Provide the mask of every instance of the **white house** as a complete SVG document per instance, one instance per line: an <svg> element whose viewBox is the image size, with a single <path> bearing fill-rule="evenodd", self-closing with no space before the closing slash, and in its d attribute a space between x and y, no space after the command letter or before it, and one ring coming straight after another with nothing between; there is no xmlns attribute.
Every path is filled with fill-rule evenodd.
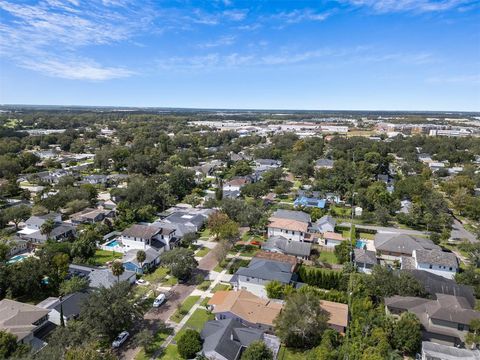
<svg viewBox="0 0 480 360"><path fill-rule="evenodd" d="M342 234L331 232L324 232L323 237L319 239L321 245L328 247L334 247L340 244L344 241L346 240L342 235Z"/></svg>
<svg viewBox="0 0 480 360"><path fill-rule="evenodd" d="M170 250L170 244L175 235L175 229L168 227L157 227L149 225L145 225L135 224L123 231L119 239L125 248L125 252L133 249L144 250L151 246L156 248L165 246L165 250ZM157 244L161 246L156 246Z"/></svg>
<svg viewBox="0 0 480 360"><path fill-rule="evenodd" d="M401 257L401 269L414 269L426 271L443 277L449 279L453 279L455 275L458 271L459 265L457 257L452 253L439 250L413 250L412 257Z"/></svg>
<svg viewBox="0 0 480 360"><path fill-rule="evenodd" d="M305 235L307 234L310 221L310 216L303 212L299 211L283 210L279 209L270 217L267 231L268 237L280 236L291 241L305 241Z"/></svg>

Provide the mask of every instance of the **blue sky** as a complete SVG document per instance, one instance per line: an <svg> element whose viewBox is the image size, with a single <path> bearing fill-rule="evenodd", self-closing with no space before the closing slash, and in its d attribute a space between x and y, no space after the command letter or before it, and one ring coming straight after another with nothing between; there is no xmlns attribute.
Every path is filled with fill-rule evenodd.
<svg viewBox="0 0 480 360"><path fill-rule="evenodd" d="M320 1L214 0L204 1L56 0L26 1L0 0L0 104L35 104L189 107L210 108L432 110L480 111L480 1L464 0L342 0Z"/></svg>

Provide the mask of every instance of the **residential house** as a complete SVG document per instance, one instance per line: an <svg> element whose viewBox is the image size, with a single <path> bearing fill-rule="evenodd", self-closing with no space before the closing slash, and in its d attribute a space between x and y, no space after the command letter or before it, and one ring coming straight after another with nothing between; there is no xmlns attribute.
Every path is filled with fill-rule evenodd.
<svg viewBox="0 0 480 360"><path fill-rule="evenodd" d="M326 199L322 199L309 197L301 196L303 197L298 197L294 202L294 206L297 207L315 208L324 209L326 205Z"/></svg>
<svg viewBox="0 0 480 360"><path fill-rule="evenodd" d="M343 235L338 233L332 232L325 232L319 239L320 246L321 245L327 247L334 247L342 243L342 242L346 240L343 236Z"/></svg>
<svg viewBox="0 0 480 360"><path fill-rule="evenodd" d="M153 247L159 251L162 252L166 250L170 250L171 245L175 240L175 229L171 226L164 226L160 227L149 225L134 224L123 231L118 239L122 244L125 252L132 249L139 250L145 250L149 247Z"/></svg>
<svg viewBox="0 0 480 360"><path fill-rule="evenodd" d="M122 262L126 270L133 271L139 274L143 274L146 270L155 268L159 265L161 252L151 247L147 247L144 251L145 251L146 258L143 263L139 263L137 259L137 254L139 250L135 250L133 249L126 252L123 257Z"/></svg>
<svg viewBox="0 0 480 360"><path fill-rule="evenodd" d="M374 240L374 246L378 256L387 261L393 262L394 261L400 261L402 256L412 256L413 250L441 250L441 248L433 243L430 239L403 234L377 233Z"/></svg>
<svg viewBox="0 0 480 360"><path fill-rule="evenodd" d="M347 329L348 323L348 305L331 301L321 300L320 303L320 307L324 310L329 314L329 318L327 322L328 326L332 329L340 333L341 334L345 334Z"/></svg>
<svg viewBox="0 0 480 360"><path fill-rule="evenodd" d="M267 230L268 237L277 236L281 236L289 240L304 242L310 222L310 215L300 211L282 210L280 209L273 213L269 219L268 232Z"/></svg>
<svg viewBox="0 0 480 360"><path fill-rule="evenodd" d="M334 160L328 159L319 159L315 161L315 169L333 169L334 164Z"/></svg>
<svg viewBox="0 0 480 360"><path fill-rule="evenodd" d="M215 320L206 322L200 334L203 342L201 354L209 359L216 360L236 360L240 359L243 352L253 341L264 341L267 346L271 350L274 355L274 359L277 359L277 355L280 347L280 340L275 336L266 334L263 330L251 328L242 324L241 322L233 319L226 319L222 320Z"/></svg>
<svg viewBox="0 0 480 360"><path fill-rule="evenodd" d="M0 330L6 331L14 335L17 339L18 343L29 345L34 349L39 349L45 345L41 340L35 337L35 334L47 324L49 311L40 307L8 299L4 299L0 301Z"/></svg>
<svg viewBox="0 0 480 360"><path fill-rule="evenodd" d="M44 215L32 216L25 222L25 226L17 232L18 236L23 239L35 243L44 243L47 239L47 235L51 239L59 241L71 237L75 236L75 228L70 224L62 222L61 215L57 213L51 213ZM42 226L47 220L52 220L54 223L54 229L48 234L42 234Z"/></svg>
<svg viewBox="0 0 480 360"><path fill-rule="evenodd" d="M61 313L63 315L64 324L68 324L69 321L77 319L80 313L81 305L88 297L88 294L84 292L76 292L60 298L54 297L50 297L36 305L41 308L49 310L48 317L49 321L59 326L61 325Z"/></svg>
<svg viewBox="0 0 480 360"><path fill-rule="evenodd" d="M162 220L158 222L153 223L152 226L157 226L157 224L163 224L169 227L173 227L175 230L175 237L179 239L183 238L183 236L189 233L194 233L199 231L203 228L209 217L216 210L210 209L205 209L191 208L187 209L185 208L183 209L175 210L172 212Z"/></svg>
<svg viewBox="0 0 480 360"><path fill-rule="evenodd" d="M94 174L92 175L88 175L84 176L81 182L83 184L101 185L105 185L106 184L108 180L108 176L106 175L98 174Z"/></svg>
<svg viewBox="0 0 480 360"><path fill-rule="evenodd" d="M333 217L329 215L325 215L316 221L313 226L314 226L317 232L322 233L329 232L333 232L335 231L336 221Z"/></svg>
<svg viewBox="0 0 480 360"><path fill-rule="evenodd" d="M410 274L422 285L429 297L435 299L437 294L444 294L462 297L466 299L472 308L475 308L476 299L474 293L473 287L461 284L457 284L455 280L445 278L439 275L421 270L400 270Z"/></svg>
<svg viewBox="0 0 480 360"><path fill-rule="evenodd" d="M421 358L417 360L480 360L480 351L477 349L466 349L434 343L434 342L423 341L422 344Z"/></svg>
<svg viewBox="0 0 480 360"><path fill-rule="evenodd" d="M214 294L212 298L208 301L208 305L217 320L230 319L234 319L249 327L256 328L269 332L273 332L274 326L274 320L278 315L282 308L282 303L272 301L268 299L261 298L246 290L241 290L237 291L219 291Z"/></svg>
<svg viewBox="0 0 480 360"><path fill-rule="evenodd" d="M107 218L114 218L115 212L111 210L108 210L96 208L97 209L91 208L86 208L86 209L71 215L70 218L73 224L77 225L82 224L92 224L101 222Z"/></svg>
<svg viewBox="0 0 480 360"><path fill-rule="evenodd" d="M294 256L301 259L308 259L310 255L311 251L312 244L307 242L302 242L289 240L282 236L273 236L268 238L266 242L262 246L262 250L266 251L273 252Z"/></svg>
<svg viewBox="0 0 480 360"><path fill-rule="evenodd" d="M413 205L413 203L409 200L403 200L400 202L401 206L400 210L397 211L397 213L409 214Z"/></svg>
<svg viewBox="0 0 480 360"><path fill-rule="evenodd" d="M28 248L28 241L24 239L22 239L17 236L16 236L11 239L8 241L9 249L8 256L13 256L19 253L26 251Z"/></svg>
<svg viewBox="0 0 480 360"><path fill-rule="evenodd" d="M252 182L250 178L248 177L238 177L224 183L222 188L224 192L227 191L240 191L243 186Z"/></svg>
<svg viewBox="0 0 480 360"><path fill-rule="evenodd" d="M442 294L436 294L436 300L414 297L393 296L384 299L387 314L395 315L399 315L407 311L416 315L419 319L422 326L422 336L423 340L451 346L463 345L466 336L469 330L469 324L474 319L480 319L480 312L473 310L466 298Z"/></svg>
<svg viewBox="0 0 480 360"><path fill-rule="evenodd" d="M374 266L378 264L378 261L375 252L363 249L354 248L353 260L354 264L359 272L370 274Z"/></svg>
<svg viewBox="0 0 480 360"><path fill-rule="evenodd" d="M297 260L295 257L277 253L259 252L250 262L247 267L240 267L235 273L230 282L235 290L246 290L262 298L267 298L267 293L265 287L270 281L276 280L285 285L290 285L297 286L297 274L295 273L297 266Z"/></svg>
<svg viewBox="0 0 480 360"><path fill-rule="evenodd" d="M80 265L74 264L70 264L68 269L69 277L76 276L89 279L89 286L92 288L98 288L102 287L109 288L119 281L126 281L131 284L135 283L136 279L136 273L129 270L125 270L122 275L120 275L119 279L113 275L111 269L107 268L103 268L91 266Z"/></svg>
<svg viewBox="0 0 480 360"><path fill-rule="evenodd" d="M439 250L413 250L411 257L401 257L401 269L414 269L426 271L449 279L453 279L459 268L459 263L455 254L450 252L446 252Z"/></svg>

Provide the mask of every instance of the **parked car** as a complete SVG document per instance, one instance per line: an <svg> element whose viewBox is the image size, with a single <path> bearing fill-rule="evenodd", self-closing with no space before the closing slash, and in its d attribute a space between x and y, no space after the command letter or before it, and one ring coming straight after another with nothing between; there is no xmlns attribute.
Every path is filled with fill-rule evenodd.
<svg viewBox="0 0 480 360"><path fill-rule="evenodd" d="M129 336L129 332L125 331L123 331L123 332L119 334L115 340L113 341L112 346L114 348L118 348L126 341Z"/></svg>
<svg viewBox="0 0 480 360"><path fill-rule="evenodd" d="M145 280L143 279L139 279L134 282L138 285L146 285L150 284Z"/></svg>
<svg viewBox="0 0 480 360"><path fill-rule="evenodd" d="M156 308L160 307L164 302L165 302L166 298L165 294L159 294L155 299L153 303L153 307Z"/></svg>

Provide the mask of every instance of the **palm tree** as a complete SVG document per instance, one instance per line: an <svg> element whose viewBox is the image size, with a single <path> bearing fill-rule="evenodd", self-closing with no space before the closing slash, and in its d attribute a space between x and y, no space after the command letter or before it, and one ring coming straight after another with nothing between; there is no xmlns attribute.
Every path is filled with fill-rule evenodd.
<svg viewBox="0 0 480 360"><path fill-rule="evenodd" d="M48 219L41 225L40 230L40 231L42 235L46 235L47 239L47 241L50 237L51 233L55 227L55 223L53 219Z"/></svg>
<svg viewBox="0 0 480 360"><path fill-rule="evenodd" d="M145 251L142 250L138 250L136 255L136 259L139 263L141 267L143 274L143 264L146 259L146 255Z"/></svg>
<svg viewBox="0 0 480 360"><path fill-rule="evenodd" d="M119 282L119 280L120 276L124 273L125 269L123 265L120 261L117 260L112 263L111 270L113 275L116 276L117 276L117 282Z"/></svg>

